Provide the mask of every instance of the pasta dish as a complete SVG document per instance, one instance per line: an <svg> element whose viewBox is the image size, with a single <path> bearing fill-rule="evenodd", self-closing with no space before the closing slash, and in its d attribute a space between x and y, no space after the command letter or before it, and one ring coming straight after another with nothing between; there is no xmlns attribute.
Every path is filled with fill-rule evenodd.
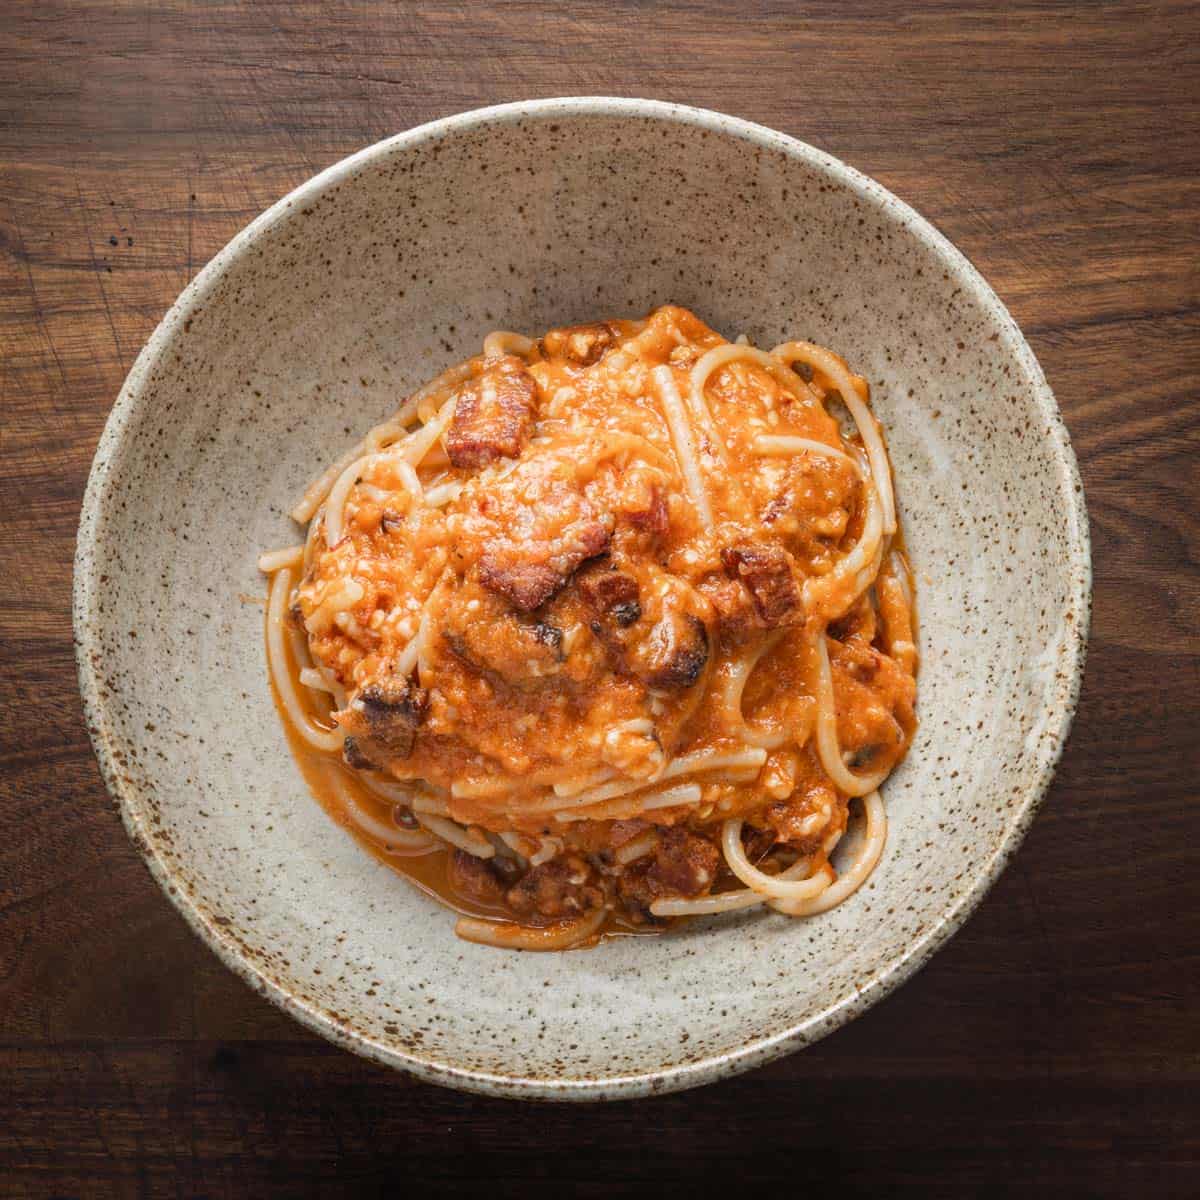
<svg viewBox="0 0 1200 1200"><path fill-rule="evenodd" d="M824 913L859 888L880 859L888 826L879 788L906 753L914 733L917 657L912 579L899 536L890 462L865 381L832 351L798 340L766 350L724 339L685 309L664 305L644 320L611 320L551 330L538 339L492 332L479 354L427 383L312 484L290 515L307 531L302 544L262 555L259 566L270 578L265 635L271 683L296 757L319 800L378 857L460 912L455 931L472 941L521 949L567 949L608 934L654 932L680 918L763 906L798 918Z"/></svg>

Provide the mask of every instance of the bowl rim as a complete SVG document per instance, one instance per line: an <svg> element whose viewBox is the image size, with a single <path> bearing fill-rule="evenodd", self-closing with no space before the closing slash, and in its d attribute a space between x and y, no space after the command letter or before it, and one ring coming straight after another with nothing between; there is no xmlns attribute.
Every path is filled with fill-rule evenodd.
<svg viewBox="0 0 1200 1200"><path fill-rule="evenodd" d="M129 372L99 439L83 500L74 561L73 620L76 663L87 728L107 788L133 844L157 882L194 931L226 965L272 1003L333 1043L431 1082L494 1096L577 1101L629 1098L680 1090L746 1071L820 1039L907 981L960 926L979 904L1025 836L1060 759L1078 702L1090 624L1092 576L1088 519L1076 459L1059 410L1036 357L1009 312L979 271L933 224L877 182L822 150L765 126L718 112L664 101L604 96L569 96L492 105L436 119L374 143L324 169L288 193L236 234L182 291L143 347ZM1059 645L1054 697L1047 705L1047 736L1039 740L1036 774L993 852L972 869L970 886L918 936L859 988L802 1020L700 1060L620 1075L561 1078L488 1072L399 1049L340 1022L317 1006L294 996L272 974L249 959L171 870L144 820L137 787L119 766L123 757L102 684L101 657L91 620L96 594L102 518L114 487L116 453L145 400L143 386L171 342L173 331L200 307L229 266L293 209L313 200L376 160L477 127L525 120L594 116L670 121L745 141L796 157L877 208L890 207L1007 330L1007 348L1028 374L1058 470L1068 529L1070 591L1064 604L1078 617Z"/></svg>

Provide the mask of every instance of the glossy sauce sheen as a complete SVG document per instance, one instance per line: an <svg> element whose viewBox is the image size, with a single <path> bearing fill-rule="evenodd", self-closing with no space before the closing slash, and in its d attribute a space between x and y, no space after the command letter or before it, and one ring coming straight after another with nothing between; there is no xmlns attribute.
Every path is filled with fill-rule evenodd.
<svg viewBox="0 0 1200 1200"><path fill-rule="evenodd" d="M399 780L426 781L445 797L449 816L464 826L557 839L588 854L608 854L645 828L679 824L714 841L725 818L741 817L795 853L808 854L847 822L846 800L822 770L810 736L816 713L812 633L804 613L777 607L773 590L747 592L763 553L785 557L794 583L829 573L860 536L865 518L862 481L847 458L816 453L765 456L754 444L761 435L802 437L850 452L818 377L798 396L761 367L744 359L713 371L704 390L712 425L691 419L714 521L706 526L683 477L662 393L663 367L686 402L691 368L706 351L727 343L690 313L668 305L643 322L614 321L548 334L528 358L474 359L468 388L483 388L481 406L531 413L524 431L491 458L455 426L420 466L425 493L462 485L457 495L437 507L414 503L390 461L366 465L347 498L342 535L332 549L320 544L296 593L313 658L353 696L389 677L405 649L426 625L418 674L426 704L410 747L379 739L353 705L338 717L378 769ZM914 677L886 652L886 617L866 595L834 624L828 637L839 741L849 758L888 768L904 757L914 729ZM748 727L777 737L760 769L700 774L701 802L644 811L637 792L582 809L585 820L559 821L552 783L645 782L680 755L745 752L748 745L719 699L732 672L769 639L770 647L746 685L740 710ZM386 862L458 910L497 918L507 910L458 895L448 884L444 853L413 857L390 854L354 830ZM341 770L371 813L388 820L388 808L355 784L352 771L299 746L292 742L311 785L336 818L338 804L321 773ZM635 601L597 601L618 576ZM902 555L886 567L912 590ZM461 389L443 411L471 412Z"/></svg>
<svg viewBox="0 0 1200 1200"><path fill-rule="evenodd" d="M504 904L487 904L454 888L448 876L450 851L442 844L427 852L415 853L392 849L359 828L348 818L339 790L329 785L329 770L338 770L340 783L374 819L386 823L392 820L393 806L382 802L361 785L354 771L310 748L292 727L276 692L271 689L292 753L310 791L330 817L378 861L399 874L442 905L465 916L503 922L512 920L512 912ZM605 937L652 934L677 922L668 921L657 927L630 924L619 912L613 914L602 931ZM328 715L313 710L311 715L323 719Z"/></svg>

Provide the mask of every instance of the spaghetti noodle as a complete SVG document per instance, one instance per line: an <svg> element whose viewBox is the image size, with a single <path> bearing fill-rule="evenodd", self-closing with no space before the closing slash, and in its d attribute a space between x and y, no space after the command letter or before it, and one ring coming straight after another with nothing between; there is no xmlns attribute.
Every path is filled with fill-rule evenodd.
<svg viewBox="0 0 1200 1200"><path fill-rule="evenodd" d="M265 627L269 676L295 752L322 802L373 852L463 913L456 930L465 939L518 949L571 949L607 933L655 931L675 919L762 906L799 918L827 911L859 888L881 859L888 824L879 788L906 753L914 733L917 654L912 582L899 537L891 468L866 382L828 349L795 340L766 353L743 340L727 343L686 310L667 305L641 321L610 321L550 331L537 341L507 331L489 334L482 354L439 375L314 481L292 513L308 529L303 544L264 553L258 564L271 580ZM863 828L852 857L839 847L852 820ZM854 429L844 430L828 406L841 404Z"/></svg>

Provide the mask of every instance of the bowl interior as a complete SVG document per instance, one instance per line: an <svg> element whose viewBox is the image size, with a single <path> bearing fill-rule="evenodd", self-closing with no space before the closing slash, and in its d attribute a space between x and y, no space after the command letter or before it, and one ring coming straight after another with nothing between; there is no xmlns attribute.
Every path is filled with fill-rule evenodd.
<svg viewBox="0 0 1200 1200"><path fill-rule="evenodd" d="M1058 751L1074 696L1087 590L1086 534L1072 460L1042 376L1010 318L961 257L888 194L811 149L728 119L655 105L575 103L517 107L425 128L377 147L308 184L242 235L180 300L135 368L100 448L80 540L77 607L83 685L104 767L133 831L184 910L234 966L331 1037L436 1078L486 1089L597 1096L687 1085L822 1035L902 976L954 925L1015 844ZM473 352L493 327L530 331L604 315L642 314L665 300L688 306L729 337L745 331L761 346L799 335L835 348L868 378L890 443L921 613L920 731L906 764L884 788L891 826L885 858L867 886L839 909L808 922L755 914L696 923L673 936L617 940L590 952L520 956L456 941L450 915L366 855L314 803L291 759L267 689L257 553L297 540L286 513L309 479L426 377Z"/></svg>

